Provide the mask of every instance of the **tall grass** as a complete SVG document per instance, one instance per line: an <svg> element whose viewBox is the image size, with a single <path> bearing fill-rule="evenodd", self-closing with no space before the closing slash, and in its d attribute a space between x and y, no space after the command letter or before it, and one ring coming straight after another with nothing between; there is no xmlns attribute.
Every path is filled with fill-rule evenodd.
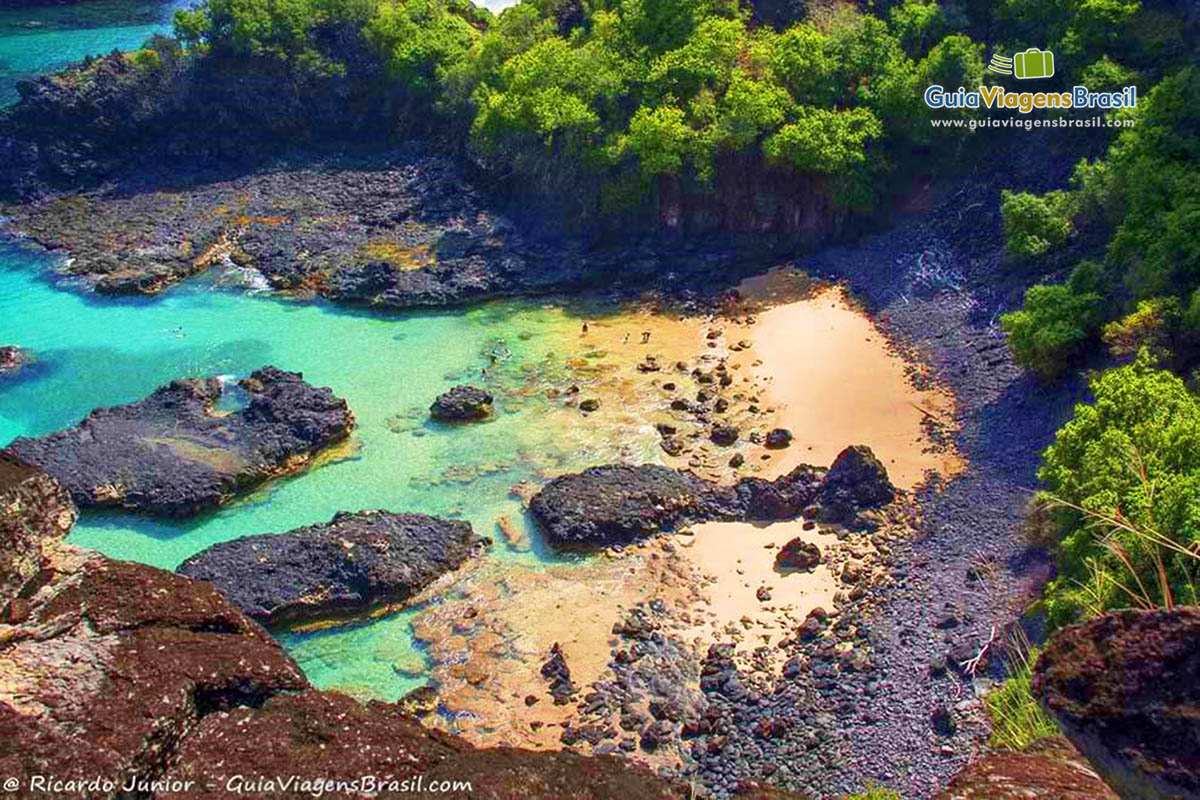
<svg viewBox="0 0 1200 800"><path fill-rule="evenodd" d="M846 796L843 800L904 800L902 796L896 791L874 783L870 783L865 786L861 792L851 795Z"/></svg>
<svg viewBox="0 0 1200 800"><path fill-rule="evenodd" d="M987 694L985 704L992 725L991 746L1016 751L1023 751L1039 740L1057 735L1059 730L1056 724L1042 708L1032 694L1031 687L1032 669L1039 653L1039 649L1029 644L1023 633L1019 633L1013 637L1008 650L1010 657L1010 674L1006 680Z"/></svg>

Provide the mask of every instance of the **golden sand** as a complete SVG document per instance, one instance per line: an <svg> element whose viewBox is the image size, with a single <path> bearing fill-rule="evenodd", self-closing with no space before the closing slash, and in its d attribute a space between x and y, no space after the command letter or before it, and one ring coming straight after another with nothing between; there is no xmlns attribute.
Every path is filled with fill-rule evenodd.
<svg viewBox="0 0 1200 800"><path fill-rule="evenodd" d="M827 466L847 444L867 444L884 463L894 484L908 490L920 483L928 469L950 477L962 468L961 458L953 452L938 452L924 429L927 418L947 426L954 420L954 401L947 392L915 389L909 375L913 367L893 352L884 336L866 315L853 308L843 288L827 286L804 299L773 307L757 315L756 324L746 327L747 338L752 344L752 369L763 386L762 401L775 412L771 424L791 430L795 437L791 448L774 456L763 477L775 477L804 462Z"/></svg>

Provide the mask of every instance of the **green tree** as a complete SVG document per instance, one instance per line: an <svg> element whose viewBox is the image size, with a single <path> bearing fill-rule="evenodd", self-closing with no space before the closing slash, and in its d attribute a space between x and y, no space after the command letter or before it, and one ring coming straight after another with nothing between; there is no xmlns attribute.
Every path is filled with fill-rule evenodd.
<svg viewBox="0 0 1200 800"><path fill-rule="evenodd" d="M1008 334L1010 347L1017 363L1050 379L1062 375L1083 348L1098 332L1103 319L1104 299L1100 291L1102 276L1100 265L1086 261L1079 264L1066 284L1036 285L1027 289L1022 309L1000 316L1001 327Z"/></svg>
<svg viewBox="0 0 1200 800"><path fill-rule="evenodd" d="M1038 256L1062 246L1074 232L1073 216L1077 209L1076 197L1069 192L1053 191L1041 196L1025 193L1017 193L1004 190L1002 194L1001 208L1009 253L1020 256Z"/></svg>
<svg viewBox="0 0 1200 800"><path fill-rule="evenodd" d="M1055 625L1114 608L1196 603L1196 548L1200 534L1200 406L1179 377L1157 368L1150 354L1143 352L1132 364L1104 373L1092 383L1094 403L1077 405L1072 419L1057 433L1054 444L1046 450L1038 475L1051 495L1066 505L1061 512L1062 539L1057 551L1060 575L1047 589L1046 606Z"/></svg>

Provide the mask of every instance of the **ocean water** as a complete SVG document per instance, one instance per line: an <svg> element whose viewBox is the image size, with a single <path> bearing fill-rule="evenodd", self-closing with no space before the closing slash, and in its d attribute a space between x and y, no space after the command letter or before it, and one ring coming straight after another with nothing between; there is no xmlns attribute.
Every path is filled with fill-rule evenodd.
<svg viewBox="0 0 1200 800"><path fill-rule="evenodd" d="M327 521L336 511L381 508L461 518L497 541L487 557L541 563L555 560L528 526L533 551L510 550L496 530L496 518L506 514L516 525L527 525L520 502L509 493L517 483L627 455L653 460L657 449L653 430L625 432L621 428L566 424L546 389L566 383L578 343L579 317L559 306L508 301L457 312L380 315L340 309L326 304L290 301L202 276L153 299L96 298L53 284L51 257L28 246L0 244L0 342L30 348L38 362L19 377L0 382L0 446L19 436L41 435L75 424L93 408L133 402L175 377L215 375L241 376L266 363L301 372L313 384L328 386L347 400L359 424L349 444L300 476L280 481L216 513L188 521L160 521L127 514L86 514L68 540L115 557L172 569L185 558L218 541ZM315 683L391 699L420 684L423 656L410 637L408 612L365 624L281 637ZM487 385L497 397L498 412L490 423L444 427L428 420L428 405L437 394L463 380Z"/></svg>
<svg viewBox="0 0 1200 800"><path fill-rule="evenodd" d="M16 83L20 79L56 70L90 55L137 48L154 33L169 33L175 9L190 7L194 0L91 0L75 4L21 7L0 7L0 107L17 100Z"/></svg>

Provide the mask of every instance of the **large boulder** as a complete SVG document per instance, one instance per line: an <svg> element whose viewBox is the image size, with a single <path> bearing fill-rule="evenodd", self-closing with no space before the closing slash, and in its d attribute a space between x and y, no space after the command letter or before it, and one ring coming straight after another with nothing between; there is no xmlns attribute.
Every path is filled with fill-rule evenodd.
<svg viewBox="0 0 1200 800"><path fill-rule="evenodd" d="M477 387L460 384L437 397L430 408L431 417L436 420L446 422L460 422L481 420L487 418L492 413L493 398L489 393Z"/></svg>
<svg viewBox="0 0 1200 800"><path fill-rule="evenodd" d="M355 421L345 402L327 389L308 385L301 374L264 366L239 384L249 397L246 406L229 414L218 413L213 406L225 390L217 378L176 380L140 401L119 407L97 409L75 427L39 438L18 438L6 452L49 473L67 488L79 507L110 507L168 516L186 516L219 506L275 477L293 473L305 467L317 452L348 437Z"/></svg>
<svg viewBox="0 0 1200 800"><path fill-rule="evenodd" d="M177 570L180 575L212 583L243 612L262 623L270 624L359 612L377 605L404 602L445 572L459 568L486 541L474 535L470 523L415 514L398 514L382 511L337 514L329 523L303 527L284 533L249 536L214 545L184 561Z"/></svg>
<svg viewBox="0 0 1200 800"><path fill-rule="evenodd" d="M586 469L582 473L556 477L532 498L529 510L552 544L565 546L601 546L627 542L674 527L690 518L708 487L706 483L693 475L656 465L606 465Z"/></svg>
<svg viewBox="0 0 1200 800"><path fill-rule="evenodd" d="M820 489L822 472L805 464L773 481L746 476L732 486L715 484L690 473L656 465L606 465L553 479L530 502L531 513L552 544L571 547L621 544L688 524L714 520L771 521L794 519L813 503Z"/></svg>
<svg viewBox="0 0 1200 800"><path fill-rule="evenodd" d="M850 523L860 511L885 505L894 501L896 490L889 479L886 469L868 446L858 445L845 448L837 457L823 480L818 497L824 522Z"/></svg>
<svg viewBox="0 0 1200 800"><path fill-rule="evenodd" d="M1127 800L1200 797L1200 608L1182 607L1171 610L1133 610L1113 612L1081 625L1065 628L1053 636L1036 664L1032 689L1066 734L1119 795Z"/></svg>
<svg viewBox="0 0 1200 800"><path fill-rule="evenodd" d="M1025 752L996 751L974 760L954 777L944 790L935 796L935 800L1032 800L1039 797L1048 800L1118 800L1116 796L1088 766L1086 761L1060 736L1037 743Z"/></svg>

